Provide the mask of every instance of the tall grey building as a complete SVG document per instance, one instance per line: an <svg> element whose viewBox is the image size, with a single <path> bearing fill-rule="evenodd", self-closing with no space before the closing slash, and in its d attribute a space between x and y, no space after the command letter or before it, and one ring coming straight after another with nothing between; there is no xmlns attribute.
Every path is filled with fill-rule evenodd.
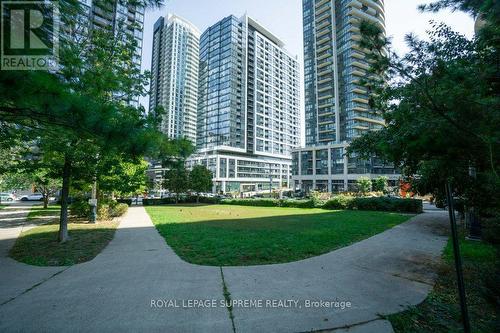
<svg viewBox="0 0 500 333"><path fill-rule="evenodd" d="M99 29L107 29L116 35L118 31L122 32L134 38L137 46L132 57L132 64L140 69L142 60L143 31L144 15L144 7L139 5L123 3L117 0L102 1L92 0L78 0L83 17L79 21L77 25L77 32L74 38L85 38L92 30ZM129 104L136 107L139 107L139 96L127 96L126 99Z"/></svg>
<svg viewBox="0 0 500 333"><path fill-rule="evenodd" d="M153 110L160 105L165 109L161 130L171 138L179 138L184 137L196 143L196 125L198 94L199 39L200 33L196 27L186 20L175 15L169 15L166 20L161 16L154 25L151 72L152 72L150 103L149 109Z"/></svg>
<svg viewBox="0 0 500 333"><path fill-rule="evenodd" d="M307 191L313 189L323 191L338 191L354 189L356 179L362 176L376 177L380 175L387 175L394 182L399 178L392 166L386 165L376 158L365 161L352 156L346 156L346 149L351 141L368 131L379 130L385 125L383 117L369 107L369 94L366 88L360 83L361 79L367 76L370 65L366 58L366 52L358 45L361 38L359 25L362 20L367 20L378 25L385 31L384 0L303 0L304 57L305 87L305 115L306 147L294 151L294 178L295 186Z"/></svg>
<svg viewBox="0 0 500 333"><path fill-rule="evenodd" d="M97 28L113 29L111 30L116 31L121 23L127 33L135 38L137 42L137 48L133 60L140 68L142 57L143 23L144 23L144 7L132 4L126 5L121 3L117 0L107 1L83 0L79 0L85 15L88 17L90 24L86 27L91 30Z"/></svg>
<svg viewBox="0 0 500 333"><path fill-rule="evenodd" d="M286 188L290 186L291 169L291 151L300 145L299 64L296 57L291 56L284 48L284 43L253 19L245 15L241 18L229 16L207 29L201 36L200 49L199 97L197 131L197 155L190 160L190 164L203 163L214 173L214 190L218 192L255 192L279 188Z"/></svg>

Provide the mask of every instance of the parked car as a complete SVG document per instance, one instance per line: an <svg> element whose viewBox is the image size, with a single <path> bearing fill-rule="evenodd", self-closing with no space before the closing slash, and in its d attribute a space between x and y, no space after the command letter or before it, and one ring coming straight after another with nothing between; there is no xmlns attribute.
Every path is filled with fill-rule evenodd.
<svg viewBox="0 0 500 333"><path fill-rule="evenodd" d="M43 195L39 193L33 193L33 194L25 196L24 196L19 200L24 201L42 201L43 199Z"/></svg>
<svg viewBox="0 0 500 333"><path fill-rule="evenodd" d="M0 201L5 202L11 202L17 199L15 197L13 194L9 193L0 193Z"/></svg>

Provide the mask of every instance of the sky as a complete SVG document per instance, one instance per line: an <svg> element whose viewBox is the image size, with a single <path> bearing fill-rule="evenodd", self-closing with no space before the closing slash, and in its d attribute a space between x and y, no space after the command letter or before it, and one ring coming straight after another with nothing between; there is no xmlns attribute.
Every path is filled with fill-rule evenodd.
<svg viewBox="0 0 500 333"><path fill-rule="evenodd" d="M223 18L232 14L238 17L242 16L246 13L260 23L284 42L288 51L299 58L301 65L303 64L302 5L302 0L166 0L163 8L147 11L145 16L142 58L142 70L150 70L151 60L152 38L153 25L160 16L165 16L170 12L186 19L198 27L201 32ZM449 25L455 30L469 37L473 36L474 20L466 14L459 12L452 13L447 10L436 14L432 13L420 13L417 8L419 4L431 2L428 0L385 0L386 24L387 36L392 38L393 47L395 51L401 54L408 51L404 41L404 36L409 33L413 33L425 39L426 32L430 27L430 21L443 22ZM148 110L148 98L142 98L141 102Z"/></svg>

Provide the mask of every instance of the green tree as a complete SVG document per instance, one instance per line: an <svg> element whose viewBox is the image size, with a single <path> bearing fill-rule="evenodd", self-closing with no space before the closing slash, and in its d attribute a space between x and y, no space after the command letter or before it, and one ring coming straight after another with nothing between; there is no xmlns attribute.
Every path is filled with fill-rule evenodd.
<svg viewBox="0 0 500 333"><path fill-rule="evenodd" d="M164 182L164 187L171 192L175 193L176 203L180 202L179 201L180 194L186 192L189 188L189 184L188 177L189 175L187 171L184 167L176 167L178 168L173 168L166 172Z"/></svg>
<svg viewBox="0 0 500 333"><path fill-rule="evenodd" d="M384 176L381 176L373 180L372 181L372 185L373 191L382 192L387 192L388 181L388 177Z"/></svg>
<svg viewBox="0 0 500 333"><path fill-rule="evenodd" d="M197 196L196 202L199 203L199 197L201 192L207 192L211 191L213 185L212 178L213 177L212 172L202 165L195 165L189 174L189 187L192 191L196 192Z"/></svg>
<svg viewBox="0 0 500 333"><path fill-rule="evenodd" d="M192 155L195 151L195 148L191 141L184 138L179 138L181 139L165 140L160 144L160 147L156 154L155 159L159 160L164 168L179 168L184 166L188 157Z"/></svg>
<svg viewBox="0 0 500 333"><path fill-rule="evenodd" d="M372 182L370 178L366 177L361 177L357 179L357 186L358 190L361 194L365 194L371 191L372 189Z"/></svg>
<svg viewBox="0 0 500 333"><path fill-rule="evenodd" d="M48 208L49 201L51 196L55 195L61 188L61 183L60 179L53 178L51 171L46 169L40 169L35 171L32 175L34 184L37 192L41 193L43 197L43 205L44 209Z"/></svg>
<svg viewBox="0 0 500 333"><path fill-rule="evenodd" d="M0 71L0 141L3 147L14 134L29 140L37 149L35 156L25 155L25 159L37 158L50 166L54 176L62 180L59 240L63 242L68 240L67 224L68 220L68 198L71 182L75 180L91 182L96 176L96 165L107 156L116 156L125 160L133 160L153 153L164 139L157 128L159 120L156 113L146 114L143 108L134 107L130 102L147 92L145 88L149 79L148 73L141 73L140 67L133 62L137 43L125 28L123 21L117 21L112 29L94 29L90 34L79 30L84 25L77 25L82 8L78 1L60 1L62 24L65 28L60 41L60 70L56 72L27 71L23 72ZM159 5L161 1L134 1L137 5L154 6Z"/></svg>
<svg viewBox="0 0 500 333"><path fill-rule="evenodd" d="M100 191L104 191L110 193L115 194L121 197L132 196L143 193L146 189L147 181L146 171L148 168L148 164L144 159L137 162L118 161L114 160L103 168L99 170L97 180Z"/></svg>
<svg viewBox="0 0 500 333"><path fill-rule="evenodd" d="M390 43L383 35L379 27L365 21L361 26L363 37L360 46L372 51L368 60L373 63L370 70L372 74L364 83L372 94L370 104L373 109L383 113L388 126L379 131L369 133L351 143L350 151L366 157L375 154L398 165L419 191L431 190L441 197L445 182L452 178L456 194L465 197L469 206L479 206L483 212L494 205L493 200L479 194L484 191L485 179L496 179L497 184L500 148L500 107L498 71L498 49L499 33L498 25L490 20L484 29L475 39L469 40L442 24L433 24L428 40L421 40L412 35L405 37L411 51L399 58L391 49ZM475 12L474 1L440 1L427 9L432 10L453 4L460 9L464 6ZM498 19L500 13L497 6L489 8L499 15L488 13L485 17ZM469 176L469 170L472 166L477 172L477 178Z"/></svg>

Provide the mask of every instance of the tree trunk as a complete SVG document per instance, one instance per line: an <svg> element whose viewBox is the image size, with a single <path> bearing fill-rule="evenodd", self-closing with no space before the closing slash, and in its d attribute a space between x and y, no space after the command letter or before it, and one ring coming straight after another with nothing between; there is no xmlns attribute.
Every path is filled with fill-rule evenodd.
<svg viewBox="0 0 500 333"><path fill-rule="evenodd" d="M176 193L176 204L180 203L179 202L179 195L180 194Z"/></svg>
<svg viewBox="0 0 500 333"><path fill-rule="evenodd" d="M60 223L58 240L62 243L69 240L68 231L68 201L71 175L72 163L68 156L65 155L63 171L62 183L61 200Z"/></svg>
<svg viewBox="0 0 500 333"><path fill-rule="evenodd" d="M197 193L196 202L198 205L199 203L199 195L200 197L199 193Z"/></svg>
<svg viewBox="0 0 500 333"><path fill-rule="evenodd" d="M45 193L43 196L43 208L46 209L48 208L49 197L49 193Z"/></svg>

